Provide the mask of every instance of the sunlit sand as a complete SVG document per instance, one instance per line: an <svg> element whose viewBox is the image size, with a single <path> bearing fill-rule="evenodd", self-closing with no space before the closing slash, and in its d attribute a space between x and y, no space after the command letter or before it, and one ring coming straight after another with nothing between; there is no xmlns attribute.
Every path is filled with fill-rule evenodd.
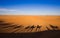
<svg viewBox="0 0 60 38"><path fill-rule="evenodd" d="M48 25L51 24L54 26L58 26L60 30L60 16L35 16L23 15L0 15L0 20L3 20L7 22L16 24L26 26L31 25L29 26L33 25L37 26L38 25L42 26L41 31L46 30L47 30L46 26L50 28L50 29L52 28ZM16 29L15 28L15 30L16 30ZM18 31L17 30L17 32L18 32Z"/></svg>

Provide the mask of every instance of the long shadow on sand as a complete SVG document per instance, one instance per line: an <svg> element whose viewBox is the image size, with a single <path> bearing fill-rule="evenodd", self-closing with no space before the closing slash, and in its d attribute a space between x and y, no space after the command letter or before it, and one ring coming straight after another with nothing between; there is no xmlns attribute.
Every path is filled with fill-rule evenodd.
<svg viewBox="0 0 60 38"><path fill-rule="evenodd" d="M0 33L0 38L60 38L60 30L54 30L57 29L59 27L51 25L50 26L53 30L51 30L47 27L46 27L48 30L36 32L32 32L24 33ZM5 23L2 21L0 21L0 26L4 25L8 25L7 26L10 27L9 25L10 25L12 24L6 23ZM19 26L18 26L13 29L19 28L21 27ZM33 27L35 26L31 27L32 29L36 27ZM40 30L40 26L38 26L39 28ZM12 27L13 27L14 26L12 26ZM28 26L28 28L29 28L29 27Z"/></svg>

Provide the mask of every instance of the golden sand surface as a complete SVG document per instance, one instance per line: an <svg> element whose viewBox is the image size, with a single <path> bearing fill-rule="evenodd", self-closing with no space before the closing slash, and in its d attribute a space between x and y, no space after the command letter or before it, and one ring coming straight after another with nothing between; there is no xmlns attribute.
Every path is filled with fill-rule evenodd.
<svg viewBox="0 0 60 38"><path fill-rule="evenodd" d="M54 25L59 27L60 30L60 16L39 16L27 15L0 15L0 20L3 20L7 22L12 23L18 24L26 26L31 25L41 25L43 27L40 29L45 30L47 29L45 28L46 26L50 28L49 25L50 24Z"/></svg>

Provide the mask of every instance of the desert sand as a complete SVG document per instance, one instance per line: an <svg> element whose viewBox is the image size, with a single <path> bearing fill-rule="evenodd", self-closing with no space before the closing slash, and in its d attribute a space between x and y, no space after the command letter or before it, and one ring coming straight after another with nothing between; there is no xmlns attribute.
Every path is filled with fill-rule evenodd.
<svg viewBox="0 0 60 38"><path fill-rule="evenodd" d="M27 15L0 15L0 20L3 20L7 22L17 24L26 26L31 25L36 25L34 26L38 25L42 26L41 31L43 30L47 30L46 27L46 26L50 28L52 27L49 27L49 24L51 24L55 26L58 26L60 30L60 16L39 16Z"/></svg>

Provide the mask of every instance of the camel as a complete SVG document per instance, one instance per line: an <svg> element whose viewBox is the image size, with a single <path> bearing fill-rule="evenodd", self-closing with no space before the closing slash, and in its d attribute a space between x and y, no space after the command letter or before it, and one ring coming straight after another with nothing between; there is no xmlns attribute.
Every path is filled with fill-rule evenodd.
<svg viewBox="0 0 60 38"><path fill-rule="evenodd" d="M14 27L14 25L10 25L12 26L6 26L2 28L5 28Z"/></svg>
<svg viewBox="0 0 60 38"><path fill-rule="evenodd" d="M28 26L24 28L24 31L29 31L30 30L30 26Z"/></svg>
<svg viewBox="0 0 60 38"><path fill-rule="evenodd" d="M5 21L1 21L0 19L0 23L3 23Z"/></svg>
<svg viewBox="0 0 60 38"><path fill-rule="evenodd" d="M22 27L23 26L17 26L15 27L14 28L14 29Z"/></svg>
<svg viewBox="0 0 60 38"><path fill-rule="evenodd" d="M33 24L30 28L31 30L32 31L35 27Z"/></svg>
<svg viewBox="0 0 60 38"><path fill-rule="evenodd" d="M16 29L16 30L11 33L14 33L19 30L21 30L21 28L25 27L21 25L20 26L16 26L12 29ZM17 29L17 28L18 28L19 29Z"/></svg>
<svg viewBox="0 0 60 38"><path fill-rule="evenodd" d="M26 29L31 28L29 27L31 26L27 26L27 27L24 28Z"/></svg>
<svg viewBox="0 0 60 38"><path fill-rule="evenodd" d="M3 21L0 21L1 22L0 25L3 29L4 28L13 27L13 24L11 23L7 23Z"/></svg>
<svg viewBox="0 0 60 38"><path fill-rule="evenodd" d="M39 30L42 26L37 25L36 31L37 30Z"/></svg>
<svg viewBox="0 0 60 38"><path fill-rule="evenodd" d="M51 30L47 27L46 25L47 30Z"/></svg>
<svg viewBox="0 0 60 38"><path fill-rule="evenodd" d="M0 25L4 25L2 26L6 25L4 26L11 25L13 24L11 23L7 23L5 22L3 23L4 22L0 23Z"/></svg>
<svg viewBox="0 0 60 38"><path fill-rule="evenodd" d="M50 27L54 30L58 29L58 27L56 26L54 26L50 24Z"/></svg>

